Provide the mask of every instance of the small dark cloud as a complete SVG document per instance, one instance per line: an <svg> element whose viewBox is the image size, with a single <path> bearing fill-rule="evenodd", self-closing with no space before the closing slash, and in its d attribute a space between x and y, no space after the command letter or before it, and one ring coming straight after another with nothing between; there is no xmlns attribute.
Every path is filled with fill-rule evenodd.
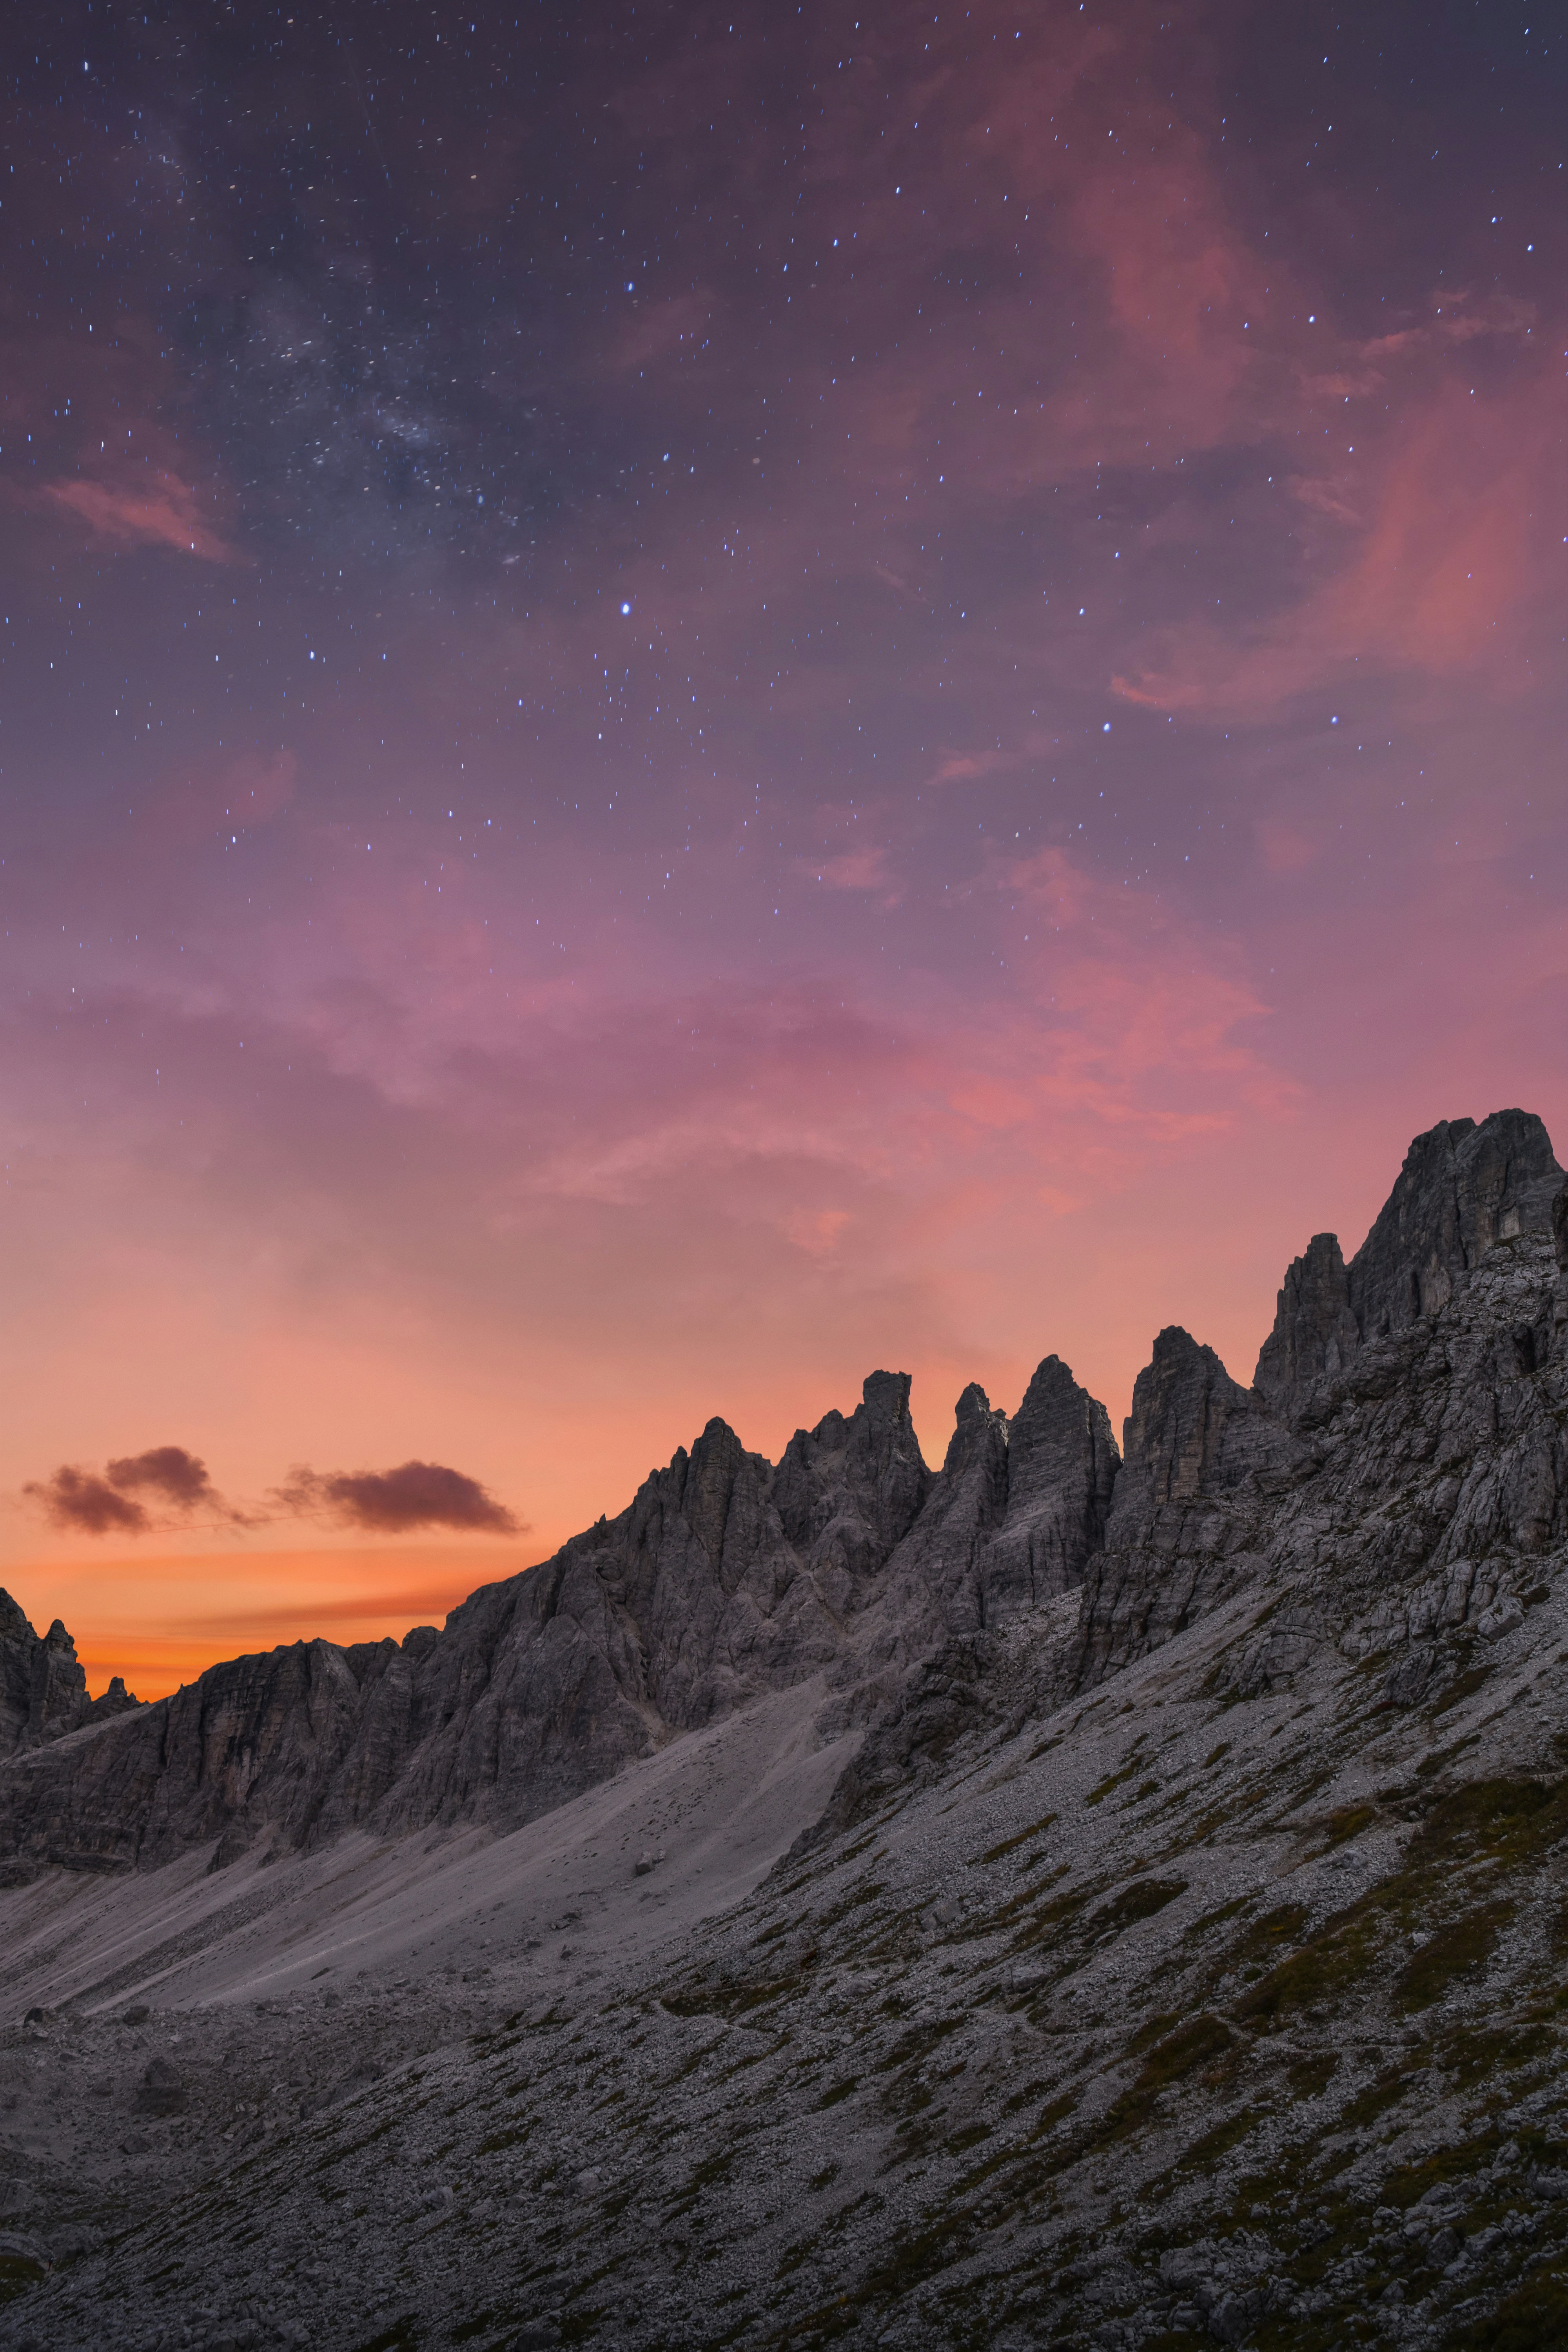
<svg viewBox="0 0 1568 2352"><path fill-rule="evenodd" d="M58 1527L95 1535L115 1532L142 1533L151 1525L142 1505L117 1490L105 1477L75 1465L60 1465L48 1480L28 1482L22 1491L40 1503L51 1521Z"/></svg>
<svg viewBox="0 0 1568 2352"><path fill-rule="evenodd" d="M106 1479L121 1495L152 1491L177 1508L187 1510L201 1505L222 1507L221 1500L212 1484L204 1462L183 1448L172 1445L150 1449L137 1455L110 1460L106 1466Z"/></svg>
<svg viewBox="0 0 1568 2352"><path fill-rule="evenodd" d="M424 1527L442 1527L468 1531L516 1535L526 1531L523 1524L477 1481L446 1465L413 1460L387 1471L323 1474L300 1466L279 1492L279 1499L294 1511L333 1517L345 1524L377 1532L399 1532Z"/></svg>
<svg viewBox="0 0 1568 2352"><path fill-rule="evenodd" d="M213 1486L204 1462L180 1446L167 1445L109 1461L101 1474L78 1465L61 1465L47 1480L29 1482L22 1491L39 1503L56 1526L90 1534L141 1533L167 1521L171 1513L184 1518L199 1509L244 1524L242 1515L231 1510ZM149 1502L162 1509L156 1520L148 1507Z"/></svg>

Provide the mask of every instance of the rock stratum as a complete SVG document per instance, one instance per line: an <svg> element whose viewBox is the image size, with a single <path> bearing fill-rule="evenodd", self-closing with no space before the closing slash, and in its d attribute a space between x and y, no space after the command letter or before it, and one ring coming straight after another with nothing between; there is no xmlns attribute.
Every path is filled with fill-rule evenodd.
<svg viewBox="0 0 1568 2352"><path fill-rule="evenodd" d="M1182 1329L1158 1335L1117 1453L1104 1410L1048 1355L1011 1417L968 1387L940 1471L921 1460L903 1376L882 1372L769 1465L720 1421L562 1553L394 1644L305 1643L220 1665L166 1702L89 1701L68 1635L0 1609L0 1981L16 2017L0 2051L0 2347L336 2347L805 2346L1532 2346L1568 2340L1568 1188L1540 1119L1511 1110L1420 1136L1360 1250L1320 1234L1288 1270L1250 1388Z"/></svg>

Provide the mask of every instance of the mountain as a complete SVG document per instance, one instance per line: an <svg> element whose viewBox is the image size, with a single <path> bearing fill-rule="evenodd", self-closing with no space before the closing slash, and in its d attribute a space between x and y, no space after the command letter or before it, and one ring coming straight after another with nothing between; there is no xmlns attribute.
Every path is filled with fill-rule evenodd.
<svg viewBox="0 0 1568 2352"><path fill-rule="evenodd" d="M910 1423L908 1377L874 1372L850 1417L836 1412L793 1438L775 1468L718 1419L644 1483L627 1509L572 1539L550 1562L472 1594L438 1631L343 1648L318 1639L214 1666L189 1686L83 1740L67 1738L85 1718L75 1700L57 1702L16 1769L0 1777L0 1853L11 1861L99 1870L158 1866L212 1841L221 1867L265 1838L271 1849L310 1850L359 1826L384 1834L474 1820L510 1828L545 1812L670 1740L772 1692L827 1674L835 1721L864 1720L919 1654L950 1632L995 1622L1079 1581L1102 1533L1118 1462L1107 1416L1053 1357L1037 1371L1012 1431L976 1387L964 1391L943 1470L931 1475ZM75 1655L58 1625L39 1652L51 1658Z"/></svg>
<svg viewBox="0 0 1568 2352"><path fill-rule="evenodd" d="M1568 2336L1568 1191L1540 1119L1510 1110L1416 1138L1387 1204L1352 1260L1323 1234L1289 1267L1251 1388L1182 1329L1159 1334L1116 1454L1104 1412L1047 1356L1011 1419L966 1388L940 1473L920 1459L904 1378L881 1372L770 1465L716 1421L620 1514L400 1644L305 1644L216 1668L174 1699L89 1721L63 1636L4 1619L7 1758L0 1766L0 1984L19 2020L0 2040L6 2128L0 2153L0 2347L122 2345L377 2347L978 2345L1539 2346Z"/></svg>

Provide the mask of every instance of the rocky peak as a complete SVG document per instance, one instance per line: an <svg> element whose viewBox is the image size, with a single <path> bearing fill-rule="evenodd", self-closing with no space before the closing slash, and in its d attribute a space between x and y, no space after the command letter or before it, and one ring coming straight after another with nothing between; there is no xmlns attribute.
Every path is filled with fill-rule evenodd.
<svg viewBox="0 0 1568 2352"><path fill-rule="evenodd" d="M84 1717L88 1706L85 1673L76 1656L74 1642L58 1618L41 1640L12 1597L0 1591L0 1756L62 1735Z"/></svg>
<svg viewBox="0 0 1568 2352"><path fill-rule="evenodd" d="M721 1572L726 1528L736 1484L748 1457L735 1432L721 1417L710 1418L690 1453L680 1505L688 1525L715 1570Z"/></svg>
<svg viewBox="0 0 1568 2352"><path fill-rule="evenodd" d="M1075 1381L1068 1367L1052 1353L1037 1366L1009 1430L1009 1516L1034 1517L1041 1508L1053 1512L1067 1494L1081 1495L1082 1519L1070 1535L1063 1525L1064 1562L1071 1561L1064 1584L1079 1581L1085 1559L1101 1542L1121 1460L1105 1408Z"/></svg>
<svg viewBox="0 0 1568 2352"><path fill-rule="evenodd" d="M1312 1237L1304 1255L1292 1261L1279 1294L1275 1324L1259 1355L1253 1386L1272 1405L1282 1408L1300 1388L1319 1377L1339 1374L1360 1343L1360 1332L1350 1305L1348 1273L1336 1234L1321 1234Z"/></svg>
<svg viewBox="0 0 1568 2352"><path fill-rule="evenodd" d="M26 1748L0 1776L0 1854L151 1865L209 1840L225 1861L263 1834L310 1845L358 1826L384 1834L465 1819L511 1826L548 1811L669 1741L760 1697L823 1676L841 1729L901 1692L953 1641L988 1656L981 1637L1006 1630L1010 1654L1043 1602L1084 1586L1069 1677L1096 1680L1257 1581L1288 1582L1306 1622L1356 1574L1377 1585L1465 1570L1503 1549L1528 1555L1568 1527L1561 1342L1568 1194L1540 1120L1511 1111L1437 1127L1415 1142L1388 1203L1348 1268L1332 1234L1319 1234L1288 1272L1254 1389L1235 1382L1214 1351L1175 1326L1162 1331L1135 1387L1121 1463L1103 1408L1047 1355L1011 1419L973 1382L961 1393L941 1475L923 1463L910 1417L908 1374L873 1371L856 1408L795 1433L775 1467L716 1417L612 1519L602 1517L545 1564L472 1594L442 1628L343 1651L321 1641L214 1668L174 1698L62 1746L58 1736L127 1701L86 1702L83 1675L63 1626L41 1639L0 1594L0 1757Z"/></svg>
<svg viewBox="0 0 1568 2352"><path fill-rule="evenodd" d="M868 1584L915 1521L930 1492L932 1478L920 1450L910 1412L910 1376L878 1370L863 1382L862 1402L848 1418L835 1410L810 1430L795 1433L773 1476L772 1498L786 1539L831 1581L830 1605L844 1611L858 1607Z"/></svg>
<svg viewBox="0 0 1568 2352"><path fill-rule="evenodd" d="M1214 1485L1225 1457L1227 1423L1256 1410L1254 1399L1230 1377L1214 1349L1196 1341L1184 1328L1172 1326L1157 1335L1151 1362L1137 1377L1130 1415L1124 1428L1123 1463L1107 1541L1164 1504L1191 1502Z"/></svg>
<svg viewBox="0 0 1568 2352"><path fill-rule="evenodd" d="M1363 1343L1387 1336L1447 1305L1458 1276L1473 1268L1493 1244L1531 1233L1551 1233L1552 1205L1564 1178L1541 1118L1516 1108L1492 1113L1479 1125L1470 1119L1442 1122L1413 1141L1390 1197L1348 1269L1348 1299Z"/></svg>
<svg viewBox="0 0 1568 2352"><path fill-rule="evenodd" d="M1001 1496L1005 1503L1007 1488L1008 1420L1005 1412L992 1410L985 1390L973 1381L963 1391L955 1408L955 1427L945 1455L942 1475L944 1480L954 1483L963 1478L976 1461L983 1458L999 1469Z"/></svg>
<svg viewBox="0 0 1568 2352"><path fill-rule="evenodd" d="M986 1553L984 1568L984 1620L993 1626L1082 1583L1089 1561L1101 1546L1121 1464L1107 1412L1075 1379L1068 1367L1053 1353L1038 1365L1012 1423L1002 1423L1006 1434L1005 1515Z"/></svg>
<svg viewBox="0 0 1568 2352"><path fill-rule="evenodd" d="M1385 1339L1447 1305L1457 1281L1499 1243L1552 1231L1553 1204L1563 1195L1563 1177L1541 1119L1511 1108L1483 1119L1444 1121L1414 1140L1388 1200L1348 1268L1333 1234L1318 1234L1288 1271L1279 1297L1275 1324L1260 1352L1254 1385L1275 1410L1289 1413L1311 1381L1342 1373L1358 1347Z"/></svg>
<svg viewBox="0 0 1568 2352"><path fill-rule="evenodd" d="M85 1672L78 1659L72 1636L58 1617L40 1639L15 1599L0 1589L0 1759L60 1738L83 1724L138 1705L117 1676L97 1703L88 1699Z"/></svg>

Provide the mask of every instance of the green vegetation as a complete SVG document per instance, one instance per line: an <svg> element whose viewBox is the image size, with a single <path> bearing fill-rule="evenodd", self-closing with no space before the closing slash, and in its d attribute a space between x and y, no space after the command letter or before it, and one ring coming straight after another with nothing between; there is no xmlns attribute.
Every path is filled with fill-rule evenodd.
<svg viewBox="0 0 1568 2352"><path fill-rule="evenodd" d="M1415 1867L1489 1856L1512 1864L1536 1859L1568 1834L1568 1783L1499 1778L1465 1783L1438 1801L1413 1837L1407 1861Z"/></svg>
<svg viewBox="0 0 1568 2352"><path fill-rule="evenodd" d="M1357 2128L1368 2125L1403 2096L1410 2086L1409 2077L1396 2067L1383 2071L1375 2080L1347 2104L1339 2116L1337 2127Z"/></svg>
<svg viewBox="0 0 1568 2352"><path fill-rule="evenodd" d="M1288 1903L1276 1907L1256 1920L1229 1949L1226 1965L1233 1967L1254 1961L1271 1959L1281 1948L1298 1940L1310 1916L1307 1906L1298 1903Z"/></svg>
<svg viewBox="0 0 1568 2352"><path fill-rule="evenodd" d="M1488 1664L1472 1667L1462 1673L1446 1688L1426 1711L1429 1718L1433 1719L1479 1689L1492 1671L1491 1664Z"/></svg>
<svg viewBox="0 0 1568 2352"><path fill-rule="evenodd" d="M1543 2352L1543 2347L1568 2344L1568 2270L1561 2263L1521 2282L1503 2301L1494 2314L1473 2326L1456 2340L1456 2352Z"/></svg>
<svg viewBox="0 0 1568 2352"><path fill-rule="evenodd" d="M1135 1758L1121 1769L1101 1780L1085 1798L1086 1805L1098 1806L1104 1799L1132 1778L1137 1772L1144 1768L1144 1759Z"/></svg>
<svg viewBox="0 0 1568 2352"><path fill-rule="evenodd" d="M1261 2106L1250 2105L1239 2109L1186 2148L1177 2163L1180 2171L1205 2171L1248 2135L1268 2111Z"/></svg>
<svg viewBox="0 0 1568 2352"><path fill-rule="evenodd" d="M1313 1826L1323 1837L1322 1852L1330 1851L1358 1834L1376 1818L1376 1807L1371 1803L1364 1802L1338 1808L1323 1821Z"/></svg>
<svg viewBox="0 0 1568 2352"><path fill-rule="evenodd" d="M1289 2011L1311 2006L1342 1990L1363 1971L1373 1957L1377 1941L1377 1920L1365 1903L1340 1915L1289 1958L1279 1962L1236 2002L1234 2014L1240 2020L1269 2026Z"/></svg>
<svg viewBox="0 0 1568 2352"><path fill-rule="evenodd" d="M1320 2095L1337 2070L1340 2061L1338 2052L1322 2051L1297 2061L1289 2068L1287 2078L1294 2094L1302 2100Z"/></svg>
<svg viewBox="0 0 1568 2352"><path fill-rule="evenodd" d="M1233 1899L1191 1922L1183 1932L1185 1938L1196 1937L1248 1908L1254 1897L1244 1895Z"/></svg>
<svg viewBox="0 0 1568 2352"><path fill-rule="evenodd" d="M0 2254L0 2305L36 2284L47 2275L46 2267L19 2253Z"/></svg>
<svg viewBox="0 0 1568 2352"><path fill-rule="evenodd" d="M1025 1829L1000 1842L980 1855L971 1866L978 1866L993 1864L1047 1831L1058 1818L1057 1812L1049 1811Z"/></svg>
<svg viewBox="0 0 1568 2352"><path fill-rule="evenodd" d="M1419 2011L1441 1999L1455 1978L1479 1966L1489 1957L1500 1935L1515 1913L1511 1902L1497 1901L1472 1910L1433 1933L1406 1963L1396 1980L1394 1994L1397 2004L1406 2011Z"/></svg>
<svg viewBox="0 0 1568 2352"><path fill-rule="evenodd" d="M1557 2037L1552 2027L1536 2021L1515 2027L1500 2026L1489 2030L1465 2029L1447 2036L1439 2048L1440 2063L1456 2076L1456 2087L1462 2091L1516 2070L1556 2048Z"/></svg>
<svg viewBox="0 0 1568 2352"><path fill-rule="evenodd" d="M1204 2012L1178 2028L1151 2050L1135 2082L1114 2099L1094 2132L1095 2145L1117 2138L1149 2123L1162 2093L1202 2070L1206 2082L1218 2082L1228 2070L1225 2063L1234 2048L1234 2035L1220 2019Z"/></svg>
<svg viewBox="0 0 1568 2352"><path fill-rule="evenodd" d="M1085 1931L1091 1938L1120 1932L1131 1924L1152 1916L1188 1890L1186 1880L1134 1879L1119 1894L1092 1913L1084 1923Z"/></svg>

